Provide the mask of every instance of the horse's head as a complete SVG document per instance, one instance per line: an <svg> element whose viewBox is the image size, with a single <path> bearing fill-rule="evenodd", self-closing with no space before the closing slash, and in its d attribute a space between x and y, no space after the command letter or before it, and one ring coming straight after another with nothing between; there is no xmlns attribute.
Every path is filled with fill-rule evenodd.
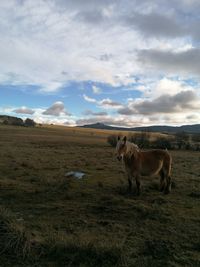
<svg viewBox="0 0 200 267"><path fill-rule="evenodd" d="M126 152L126 142L127 140L126 135L122 140L118 135L118 141L116 147L116 155L118 160L121 161L121 160Z"/></svg>

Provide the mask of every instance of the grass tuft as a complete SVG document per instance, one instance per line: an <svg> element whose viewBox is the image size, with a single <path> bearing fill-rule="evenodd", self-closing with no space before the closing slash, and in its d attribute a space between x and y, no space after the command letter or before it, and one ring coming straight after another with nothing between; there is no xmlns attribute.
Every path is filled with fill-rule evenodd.
<svg viewBox="0 0 200 267"><path fill-rule="evenodd" d="M116 245L108 247L104 245L103 246L99 245L95 241L91 241L89 238L80 241L78 238L62 238L58 237L54 238L53 235L50 239L46 240L44 247L46 252L45 256L58 264L58 266L69 266L94 267L92 266L100 267L119 266L122 259L122 249Z"/></svg>
<svg viewBox="0 0 200 267"><path fill-rule="evenodd" d="M12 260L12 258L17 259L23 261L32 258L33 254L33 250L34 251L36 247L36 243L34 242L33 237L30 233L28 233L22 223L22 220L15 217L7 210L3 208L0 208L0 255L6 255L10 257Z"/></svg>

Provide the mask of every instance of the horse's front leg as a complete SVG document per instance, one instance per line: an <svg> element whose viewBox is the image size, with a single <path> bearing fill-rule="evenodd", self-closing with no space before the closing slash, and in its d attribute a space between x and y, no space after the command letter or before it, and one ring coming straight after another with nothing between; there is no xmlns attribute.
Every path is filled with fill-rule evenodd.
<svg viewBox="0 0 200 267"><path fill-rule="evenodd" d="M131 174L128 174L128 192L130 192L131 194L132 190L132 178Z"/></svg>
<svg viewBox="0 0 200 267"><path fill-rule="evenodd" d="M166 180L167 180L167 184L164 192L166 194L170 193L171 189L171 176L168 176Z"/></svg>
<svg viewBox="0 0 200 267"><path fill-rule="evenodd" d="M140 195L141 188L140 177L139 175L135 175L135 178L137 190L137 195Z"/></svg>

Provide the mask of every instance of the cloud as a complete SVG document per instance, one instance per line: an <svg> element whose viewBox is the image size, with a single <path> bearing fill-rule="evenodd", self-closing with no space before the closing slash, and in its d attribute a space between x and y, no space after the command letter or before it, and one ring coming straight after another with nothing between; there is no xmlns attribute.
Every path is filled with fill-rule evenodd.
<svg viewBox="0 0 200 267"><path fill-rule="evenodd" d="M144 34L147 36L158 37L163 37L176 38L182 36L186 34L184 29L181 24L180 24L172 17L166 17L168 16L162 14L154 13L142 14L136 13L131 15L132 16L125 17L125 21L130 27L134 27L139 30Z"/></svg>
<svg viewBox="0 0 200 267"><path fill-rule="evenodd" d="M129 127L133 127L141 125L151 125L152 121L156 122L154 121L156 120L143 116L130 117L124 116L112 116L108 115L106 116L95 116L88 118L83 118L76 120L76 124L79 125L91 124L99 122L108 125L114 126ZM158 124L158 119L157 122Z"/></svg>
<svg viewBox="0 0 200 267"><path fill-rule="evenodd" d="M92 103L97 103L97 100L93 98L89 97L88 96L84 94L83 97L85 101Z"/></svg>
<svg viewBox="0 0 200 267"><path fill-rule="evenodd" d="M82 113L87 116L89 115L96 116L106 116L107 114L107 112L94 112L90 110L87 110Z"/></svg>
<svg viewBox="0 0 200 267"><path fill-rule="evenodd" d="M47 93L55 92L62 88L68 81L86 81L92 79L99 82L105 83L116 84L123 81L115 79L116 70L123 72L126 64L122 64L127 54L127 46L132 47L127 42L127 36L122 29L118 26L107 28L107 34L105 35L105 25L96 30L93 24L84 22L76 15L80 12L86 12L86 18L89 19L88 13L90 9L93 14L100 13L104 16L108 16L110 3L107 1L103 4L91 1L84 5L80 2L74 3L67 1L67 4L62 1L45 1L41 0L39 5L35 5L34 1L11 1L11 4L0 3L0 15L1 21L0 33L3 38L0 44L0 70L2 78L1 82L14 84L37 85L41 91ZM119 48L124 55L117 58L112 64L108 64L102 57L105 53L102 43L107 47L108 55L113 53L118 56ZM127 43L125 48L121 49L123 43ZM10 73L12 73L12 79L10 79ZM115 44L113 47L113 40Z"/></svg>
<svg viewBox="0 0 200 267"><path fill-rule="evenodd" d="M127 115L127 116L135 114L137 114L137 113L134 109L127 107L123 107L119 109L118 112L119 114L123 115Z"/></svg>
<svg viewBox="0 0 200 267"><path fill-rule="evenodd" d="M3 37L0 44L0 82L5 84L34 85L46 94L56 92L61 89L70 81L85 81L92 80L98 82L110 84L114 86L131 84L133 80L129 78L136 74L146 73L136 60L136 51L141 50L141 54L146 50L167 47L171 50L190 44L189 37L200 35L198 28L199 23L198 19L188 15L188 21L182 14L188 10L195 12L198 4L179 3L175 0L170 4L166 1L162 1L162 5L157 1L126 1L126 6L122 0L98 1L82 1L41 0L39 5L35 5L34 1L16 1L12 0L7 3L0 2L0 33ZM172 7L176 4L177 8Z"/></svg>
<svg viewBox="0 0 200 267"><path fill-rule="evenodd" d="M179 80L175 80L165 77L160 80L154 85L153 84L153 88L151 88L151 96L156 97L160 96L163 94L175 95L176 94L185 91L194 91L194 88L187 83L183 81Z"/></svg>
<svg viewBox="0 0 200 267"><path fill-rule="evenodd" d="M31 115L35 113L35 111L29 108L26 107L23 107L15 109L12 111L18 114L30 114Z"/></svg>
<svg viewBox="0 0 200 267"><path fill-rule="evenodd" d="M102 10L95 10L89 11L91 10L87 11L89 10L86 11L78 12L75 17L74 19L77 20L92 24L98 24L103 22L105 18L104 14L103 14Z"/></svg>
<svg viewBox="0 0 200 267"><path fill-rule="evenodd" d="M79 1L71 2L49 0L45 1L41 0L39 5L35 5L33 1L12 1L11 4L0 3L0 13L1 21L0 33L3 38L0 44L0 61L1 82L22 85L36 85L42 92L49 93L56 92L61 89L70 81L86 81L90 80L113 85L125 85L134 82L129 77L143 70L138 65L135 59L135 51L139 49L147 49L164 44L168 44L172 47L181 47L186 42L171 42L171 40L152 40L144 41L144 37L135 27L143 29L150 24L145 20L150 20L155 21L153 25L160 25L160 15L155 12L150 14L141 14L141 10L147 6L161 6L150 2L144 1L127 2L126 6L122 1L103 1L103 3L95 1L84 1L84 5ZM120 16L124 16L123 20L130 17L134 10L134 27L125 27ZM107 23L103 23L97 27L96 23L88 23L86 20L97 21L96 14L100 14L100 18L106 19ZM167 27L167 23L172 20L170 16L165 24L165 31L175 31L175 27ZM85 14L85 21L79 15ZM159 32L162 33L164 25Z"/></svg>
<svg viewBox="0 0 200 267"><path fill-rule="evenodd" d="M122 105L122 104L118 102L114 101L109 98L104 99L100 100L97 100L93 98L89 97L88 96L84 94L83 96L84 100L91 103L95 103L100 107L106 109L117 109L123 106Z"/></svg>
<svg viewBox="0 0 200 267"><path fill-rule="evenodd" d="M71 119L62 118L58 117L52 117L48 118L41 115L42 116L36 116L33 118L35 122L45 124L50 124L61 125L72 126L76 126L76 124L75 120Z"/></svg>
<svg viewBox="0 0 200 267"><path fill-rule="evenodd" d="M101 93L101 89L98 87L94 85L93 84L92 89L93 93L96 94L100 94Z"/></svg>
<svg viewBox="0 0 200 267"><path fill-rule="evenodd" d="M111 54L103 54L101 55L100 55L99 59L102 61L110 61L108 60L112 59L113 55Z"/></svg>
<svg viewBox="0 0 200 267"><path fill-rule="evenodd" d="M136 85L135 89L141 92L143 98L147 98L154 99L164 94L174 95L181 92L186 91L194 91L198 88L195 87L198 87L198 83L193 80L193 81L190 85L190 82L189 82L183 78L174 77L174 78L167 76L156 80L149 78L142 78L138 84Z"/></svg>
<svg viewBox="0 0 200 267"><path fill-rule="evenodd" d="M71 114L65 110L65 107L63 102L57 101L59 102L56 102L50 107L41 114L46 115L56 116L65 115L70 116Z"/></svg>
<svg viewBox="0 0 200 267"><path fill-rule="evenodd" d="M115 119L111 117L107 116L109 117L102 117L96 116L96 117L80 119L76 121L76 124L80 126L83 125L87 124L91 124L99 122L105 124L115 126L127 126L131 124L125 124L127 123L123 120L125 119L121 119L119 118Z"/></svg>
<svg viewBox="0 0 200 267"><path fill-rule="evenodd" d="M193 49L189 49L186 51L180 52L164 51L152 49L139 51L138 54L138 60L144 65L148 66L152 68L153 67L161 71L162 72L166 72L170 73L174 75L178 74L189 75L194 75L199 76L200 74L200 49L198 48L191 48Z"/></svg>
<svg viewBox="0 0 200 267"><path fill-rule="evenodd" d="M105 99L104 99L98 102L98 104L101 108L108 109L117 109L123 106L122 105L122 104L118 102L112 100L108 98L107 98Z"/></svg>
<svg viewBox="0 0 200 267"><path fill-rule="evenodd" d="M200 100L194 91L182 91L172 96L168 94L166 94L159 96L159 97L152 100L142 100L138 102L134 101L130 102L128 107L124 107L118 110L119 115L120 114L130 116L128 115L139 114L148 115L148 116L152 114L167 114L182 113L194 110L198 111L200 103Z"/></svg>

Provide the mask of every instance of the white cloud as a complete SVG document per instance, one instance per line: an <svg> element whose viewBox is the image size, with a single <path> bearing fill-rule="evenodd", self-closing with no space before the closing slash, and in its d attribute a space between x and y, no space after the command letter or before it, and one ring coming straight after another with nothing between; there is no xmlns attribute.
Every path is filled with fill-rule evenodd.
<svg viewBox="0 0 200 267"><path fill-rule="evenodd" d="M84 94L83 96L84 100L88 102L97 104L100 108L107 109L117 109L123 106L121 103L114 101L109 98L104 99L100 100L97 100L93 98L89 97L88 96Z"/></svg>
<svg viewBox="0 0 200 267"><path fill-rule="evenodd" d="M104 116L108 115L107 112L102 111L104 112L96 112L89 110L85 110L83 113L83 115L89 116L93 115L91 116Z"/></svg>
<svg viewBox="0 0 200 267"><path fill-rule="evenodd" d="M173 17L167 16L163 14L153 13L143 14L133 13L129 18L129 16L125 18L126 23L131 27L135 27L148 36L159 37L167 37L172 38L186 35L186 33L184 29L181 24L178 23Z"/></svg>
<svg viewBox="0 0 200 267"><path fill-rule="evenodd" d="M143 115L137 114L129 116L123 115L121 114L117 116L109 116L111 115L103 116L94 116L87 118L81 118L77 120L76 121L76 125L81 125L97 123L98 122L113 126L132 127L141 126L141 125L145 126L156 125L174 125L174 126L186 124L195 124L199 123L200 119L200 115L198 111L190 111L182 113L177 113L175 117L174 114L162 114L158 116L158 115L153 114Z"/></svg>
<svg viewBox="0 0 200 267"><path fill-rule="evenodd" d="M35 111L29 108L23 106L23 107L15 109L12 111L18 114L30 114L31 115L35 113Z"/></svg>
<svg viewBox="0 0 200 267"><path fill-rule="evenodd" d="M101 89L98 87L94 85L93 84L92 89L93 93L96 94L100 94L101 93Z"/></svg>
<svg viewBox="0 0 200 267"><path fill-rule="evenodd" d="M76 121L74 119L61 117L56 117L58 118L53 117L45 118L44 116L40 115L33 117L34 121L38 122L36 123L47 124L63 125L70 126L76 126Z"/></svg>
<svg viewBox="0 0 200 267"><path fill-rule="evenodd" d="M186 75L191 76L191 75L199 77L200 75L200 63L199 65L200 59L200 49L198 48L192 48L185 51L176 52L172 51L164 51L156 49L143 50L138 52L138 60L141 61L142 65L147 67L156 69L161 73L166 73L174 75Z"/></svg>
<svg viewBox="0 0 200 267"><path fill-rule="evenodd" d="M54 107L49 113L48 111L48 116L43 113L49 109L45 110L44 108L35 108L31 109L27 107L26 110L31 110L35 113L17 113L20 114L16 117L21 117L24 121L26 118L30 118L34 120L35 122L45 124L55 124L62 125L75 126L77 118L70 114L64 109L64 112L62 106L62 102L56 102L56 103L49 108ZM16 116L16 114L15 110L19 110L23 109L20 107L0 107L0 114L4 114L12 116ZM57 103L57 105L58 109L56 111L55 104ZM24 110L25 109L21 110L24 111Z"/></svg>
<svg viewBox="0 0 200 267"><path fill-rule="evenodd" d="M119 114L127 116L131 116L144 115L150 118L158 113L157 118L162 117L167 118L164 114L167 114L168 118L173 118L180 116L184 116L188 118L195 113L198 113L200 104L200 99L194 91L191 91L182 91L172 95L166 93L157 97L158 98L143 100L145 99L135 99L137 100L131 99L129 100L128 105L121 108L118 111Z"/></svg>
<svg viewBox="0 0 200 267"><path fill-rule="evenodd" d="M97 100L88 96L84 94L83 97L85 101L92 103L97 103Z"/></svg>
<svg viewBox="0 0 200 267"><path fill-rule="evenodd" d="M164 94L166 94L171 95L171 96L181 92L190 91L194 91L194 88L188 84L183 81L179 80L175 80L165 77L164 77L155 84L154 83L153 88L149 88L149 92L146 94L152 97L158 97Z"/></svg>
<svg viewBox="0 0 200 267"><path fill-rule="evenodd" d="M70 116L71 114L67 111L65 109L64 103L60 101L56 102L52 105L52 106L45 110L42 114L45 115L58 116L62 115L66 115Z"/></svg>
<svg viewBox="0 0 200 267"><path fill-rule="evenodd" d="M108 98L107 98L105 99L104 99L98 102L98 104L101 108L108 109L117 109L123 106L122 105L122 104L118 102L112 100Z"/></svg>
<svg viewBox="0 0 200 267"><path fill-rule="evenodd" d="M72 80L81 81L91 80L106 83L113 85L126 85L132 82L131 75L146 72L138 64L136 60L136 51L143 49L150 49L168 44L173 49L184 46L188 43L187 39L182 40L152 39L146 40L140 31L146 32L149 31L149 25L148 20L153 21L153 25L157 25L151 28L155 37L156 26L159 34L176 36L180 30L175 27L171 27L164 21L162 15L162 26L160 22L161 15L158 13L160 6L157 2L140 1L128 2L124 5L123 1L85 1L83 6L82 1L75 1L76 3L61 1L45 0L29 1L18 1L11 0L6 5L5 1L1 1L0 6L0 33L2 38L0 45L0 55L1 59L0 66L1 77L0 78L2 83L37 85L40 89L46 93L56 91L63 87L67 82ZM134 26L138 25L140 32L133 27L126 27L123 20L129 18L134 10ZM172 14L170 18L164 19L173 24L175 14ZM168 3L164 1L163 9L170 10ZM142 13L144 6L146 12L150 11L146 15ZM97 16L94 14L99 14L99 19L97 22Z"/></svg>

